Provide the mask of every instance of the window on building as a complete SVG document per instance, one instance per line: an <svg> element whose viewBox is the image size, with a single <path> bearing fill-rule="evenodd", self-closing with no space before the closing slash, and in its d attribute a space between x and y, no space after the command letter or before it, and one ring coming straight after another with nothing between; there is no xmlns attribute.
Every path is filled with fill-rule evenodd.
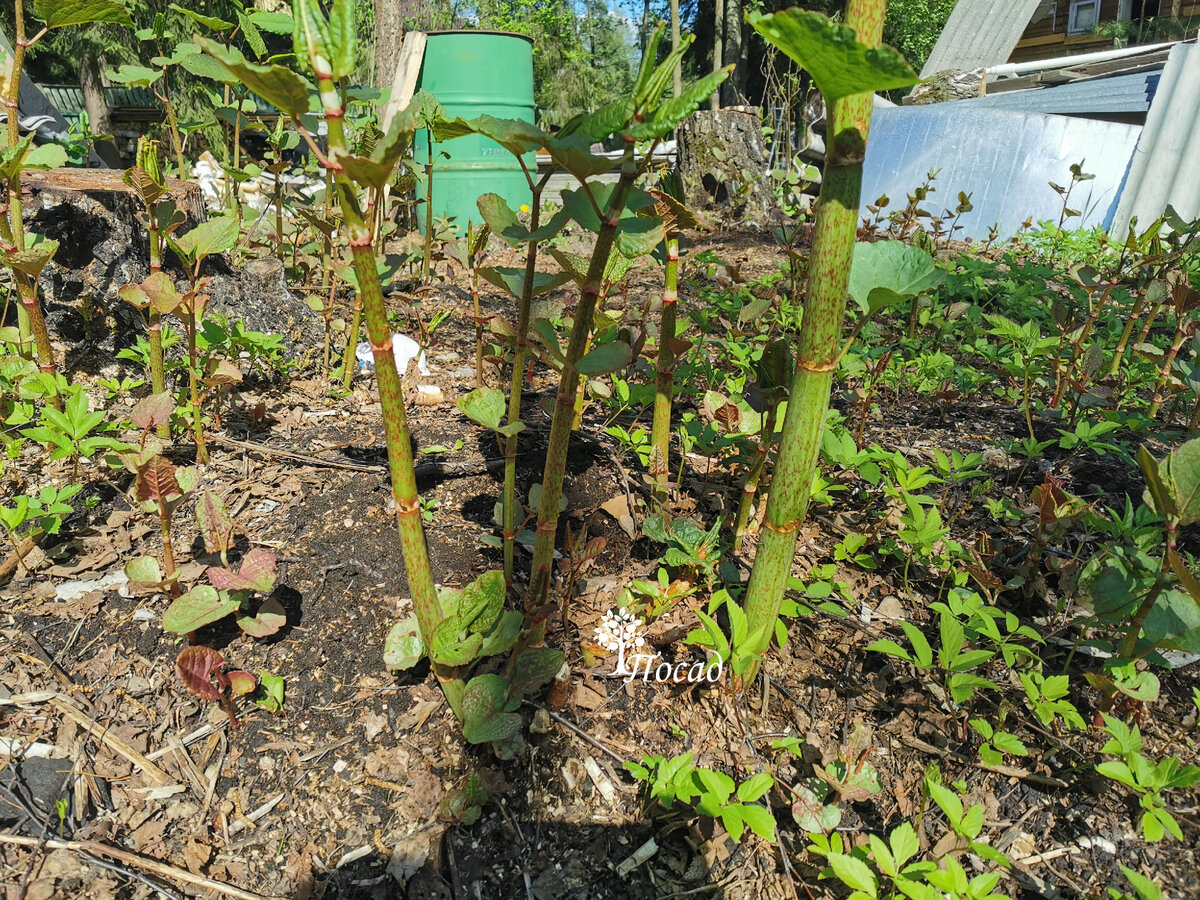
<svg viewBox="0 0 1200 900"><path fill-rule="evenodd" d="M1037 8L1031 20L1031 25L1036 25L1048 22L1050 33L1056 33L1058 24L1057 20L1058 4L1057 0L1043 0Z"/></svg>
<svg viewBox="0 0 1200 900"><path fill-rule="evenodd" d="M1099 10L1100 4L1099 0L1071 0L1067 33L1071 35L1083 34L1092 30L1099 23Z"/></svg>

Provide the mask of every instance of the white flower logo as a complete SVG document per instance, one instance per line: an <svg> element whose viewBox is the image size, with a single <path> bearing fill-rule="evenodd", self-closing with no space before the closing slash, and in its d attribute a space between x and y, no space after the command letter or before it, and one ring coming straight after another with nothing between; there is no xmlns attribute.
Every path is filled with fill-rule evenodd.
<svg viewBox="0 0 1200 900"><path fill-rule="evenodd" d="M645 624L643 620L626 610L610 610L604 614L595 630L596 642L606 650L618 652L617 668L614 674L623 675L630 675L625 664L625 650L643 647L646 643L641 631Z"/></svg>

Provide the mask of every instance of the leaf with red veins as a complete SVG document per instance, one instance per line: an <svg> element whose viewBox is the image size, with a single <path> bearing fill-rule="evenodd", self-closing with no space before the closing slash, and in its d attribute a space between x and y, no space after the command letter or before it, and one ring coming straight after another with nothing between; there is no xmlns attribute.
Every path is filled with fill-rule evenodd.
<svg viewBox="0 0 1200 900"><path fill-rule="evenodd" d="M221 701L221 694L212 680L212 675L219 672L224 660L221 654L212 648L201 646L190 646L181 651L175 663L176 672L180 682L188 692L201 699L212 701Z"/></svg>
<svg viewBox="0 0 1200 900"><path fill-rule="evenodd" d="M175 467L163 456L155 456L138 466L135 485L136 498L139 503L151 501L164 506L170 499L180 496L182 491L176 478Z"/></svg>
<svg viewBox="0 0 1200 900"><path fill-rule="evenodd" d="M268 551L256 548L251 550L244 556L238 572L234 572L227 568L217 567L210 567L207 572L210 583L221 590L250 591L265 593L270 591L274 587L277 573L277 561L275 555Z"/></svg>
<svg viewBox="0 0 1200 900"><path fill-rule="evenodd" d="M145 431L151 430L168 423L171 415L174 410L174 401L170 393L164 392L148 396L137 403L130 414L130 420L139 429Z"/></svg>

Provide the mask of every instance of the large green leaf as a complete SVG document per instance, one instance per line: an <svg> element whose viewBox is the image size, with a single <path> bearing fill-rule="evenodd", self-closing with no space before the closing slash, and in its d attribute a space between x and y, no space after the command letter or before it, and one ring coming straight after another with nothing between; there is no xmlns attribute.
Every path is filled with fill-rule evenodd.
<svg viewBox="0 0 1200 900"><path fill-rule="evenodd" d="M622 370L628 367L633 361L633 354L629 345L621 341L613 341L595 347L581 358L576 367L578 372L583 375L597 375L610 373Z"/></svg>
<svg viewBox="0 0 1200 900"><path fill-rule="evenodd" d="M219 620L240 608L240 601L207 585L199 585L174 601L164 614L163 629L178 634L186 634Z"/></svg>
<svg viewBox="0 0 1200 900"><path fill-rule="evenodd" d="M471 743L484 743L507 740L517 733L522 725L520 716L510 711L510 702L507 698L508 684L501 676L493 674L476 676L466 685L461 702L464 737ZM514 709L517 703L512 703Z"/></svg>
<svg viewBox="0 0 1200 900"><path fill-rule="evenodd" d="M268 12L254 8L248 15L249 20L259 29L278 35L289 35L293 33L295 24L292 16L284 12Z"/></svg>
<svg viewBox="0 0 1200 900"><path fill-rule="evenodd" d="M194 10L188 9L175 3L170 3L170 9L183 14L206 28L216 32L227 31L235 27L235 23L224 20L214 16L205 15Z"/></svg>
<svg viewBox="0 0 1200 900"><path fill-rule="evenodd" d="M34 16L45 23L49 29L74 25L107 23L122 25L129 28L134 27L128 12L123 4L114 0L34 0L33 7Z"/></svg>
<svg viewBox="0 0 1200 900"><path fill-rule="evenodd" d="M490 283L506 291L516 298L521 299L524 285L525 273L524 268L502 267L481 267L477 271L480 276ZM555 289L573 279L570 273L561 271L553 274L535 271L532 296L538 296Z"/></svg>
<svg viewBox="0 0 1200 900"><path fill-rule="evenodd" d="M50 262L58 249L59 242L51 240L44 240L24 250L8 253L1 257L5 264L33 279L37 279L46 265Z"/></svg>
<svg viewBox="0 0 1200 900"><path fill-rule="evenodd" d="M1191 595L1179 590L1168 590L1163 593L1147 615L1143 628L1144 637L1156 648L1178 650L1190 653L1200 653L1200 605Z"/></svg>
<svg viewBox="0 0 1200 900"><path fill-rule="evenodd" d="M1200 437L1183 444L1170 453L1159 467L1160 475L1172 497L1180 525L1188 525L1200 521Z"/></svg>
<svg viewBox="0 0 1200 900"><path fill-rule="evenodd" d="M198 77L205 78L224 84L235 85L239 83L239 79L214 58L199 52L182 56L178 64L186 71Z"/></svg>
<svg viewBox="0 0 1200 900"><path fill-rule="evenodd" d="M163 76L162 69L152 69L147 67L134 65L122 65L118 71L109 71L106 76L112 82L133 87L149 87Z"/></svg>
<svg viewBox="0 0 1200 900"><path fill-rule="evenodd" d="M514 659L510 678L509 697L518 698L531 694L549 682L562 668L564 657L562 651L544 647L526 649Z"/></svg>
<svg viewBox="0 0 1200 900"><path fill-rule="evenodd" d="M594 138L582 133L564 135L560 134L547 138L545 146L555 164L575 176L582 181L596 175L612 171L614 167L614 160L594 154L589 150ZM623 127L626 120L622 119L616 127Z"/></svg>
<svg viewBox="0 0 1200 900"><path fill-rule="evenodd" d="M562 191L562 206L579 225L597 234L602 227L601 213L607 211L613 193L617 187L617 183L599 183L590 185L588 190L582 189ZM621 215L623 228L626 218L635 219L638 211L654 205L656 201L653 196L639 189L635 188L630 191Z"/></svg>
<svg viewBox="0 0 1200 900"><path fill-rule="evenodd" d="M750 13L747 20L767 41L782 51L807 71L827 102L858 93L883 91L911 86L919 81L919 77L898 51L886 46L873 48L859 42L853 28L833 22L822 14L793 8L770 14Z"/></svg>
<svg viewBox="0 0 1200 900"><path fill-rule="evenodd" d="M248 61L241 52L199 36L195 42L238 81L289 116L299 117L309 110L309 85L307 81L287 67L279 65L261 65Z"/></svg>
<svg viewBox="0 0 1200 900"><path fill-rule="evenodd" d="M435 122L433 130L435 138L439 141L445 141L472 134L477 134L495 141L515 156L521 156L542 148L546 144L547 135L535 126L522 120L496 118L489 115L483 115L469 121L461 118L447 119Z"/></svg>
<svg viewBox="0 0 1200 900"><path fill-rule="evenodd" d="M504 393L497 388L483 387L474 390L456 400L456 404L461 412L472 421L487 428L494 430L498 429L505 412L505 402Z"/></svg>
<svg viewBox="0 0 1200 900"><path fill-rule="evenodd" d="M187 263L192 264L205 257L230 250L236 245L240 229L237 217L232 215L220 215L212 218L176 239L171 240L170 245Z"/></svg>
<svg viewBox="0 0 1200 900"><path fill-rule="evenodd" d="M385 640L384 651L384 666L390 671L400 671L412 668L425 654L423 643L420 636L418 623L415 616L406 618L392 627Z"/></svg>
<svg viewBox="0 0 1200 900"><path fill-rule="evenodd" d="M529 242L546 240L556 235L565 225L570 217L566 210L560 209L548 222L531 232L520 222L517 216L502 197L493 193L486 193L477 198L477 205L485 222L493 232L514 248Z"/></svg>
<svg viewBox="0 0 1200 900"><path fill-rule="evenodd" d="M849 294L865 315L871 315L895 303L911 299L927 292L942 282L944 274L936 269L933 259L921 249L896 241L875 242L859 242L855 247L848 287Z"/></svg>

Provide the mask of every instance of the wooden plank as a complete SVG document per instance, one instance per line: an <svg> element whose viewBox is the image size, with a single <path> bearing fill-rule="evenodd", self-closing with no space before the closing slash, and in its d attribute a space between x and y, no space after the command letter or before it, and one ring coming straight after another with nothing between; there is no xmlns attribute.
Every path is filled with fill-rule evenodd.
<svg viewBox="0 0 1200 900"><path fill-rule="evenodd" d="M419 74L424 55L427 37L424 32L410 31L405 35L402 45L400 57L395 71L390 98L386 104L381 122L381 127L385 134L389 129L395 114L406 107L414 95Z"/></svg>

